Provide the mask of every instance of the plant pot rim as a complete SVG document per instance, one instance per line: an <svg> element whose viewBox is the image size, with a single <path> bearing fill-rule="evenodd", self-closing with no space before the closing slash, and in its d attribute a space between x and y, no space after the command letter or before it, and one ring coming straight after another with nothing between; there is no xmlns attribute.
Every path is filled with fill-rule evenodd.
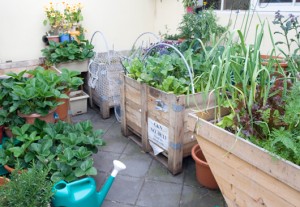
<svg viewBox="0 0 300 207"><path fill-rule="evenodd" d="M18 111L18 115L23 118L27 117L31 117L35 118L47 116L47 115L42 116L42 115L37 113L27 114L22 114L22 113ZM56 109L58 107L56 107L52 109L47 113L49 114L53 113Z"/></svg>
<svg viewBox="0 0 300 207"><path fill-rule="evenodd" d="M5 182L10 182L10 179L6 177L2 176L0 176L0 180L3 180L3 184L7 183ZM1 186L1 185L0 184L0 186Z"/></svg>
<svg viewBox="0 0 300 207"><path fill-rule="evenodd" d="M202 160L197 156L197 152L202 151L199 144L195 144L197 145L194 145L191 151L191 154L193 158L195 161L196 162L201 165L203 165L209 167L208 163L206 161Z"/></svg>

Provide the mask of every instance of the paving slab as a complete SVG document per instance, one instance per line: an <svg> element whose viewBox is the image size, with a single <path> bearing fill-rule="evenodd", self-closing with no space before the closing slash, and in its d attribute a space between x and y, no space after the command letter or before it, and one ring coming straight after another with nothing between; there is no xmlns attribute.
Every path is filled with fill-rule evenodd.
<svg viewBox="0 0 300 207"><path fill-rule="evenodd" d="M121 175L133 176L134 177L144 178L147 174L148 171L150 167L151 162L153 158L148 154L142 153L136 153L132 154L124 154L120 157L120 161L124 162L124 163L126 166L126 170L120 172Z"/></svg>
<svg viewBox="0 0 300 207"><path fill-rule="evenodd" d="M117 160L120 158L121 154L117 153L109 152L99 151L97 154L93 155L94 161L94 168L95 166L97 170L101 172L109 173L112 171L113 167L113 160Z"/></svg>
<svg viewBox="0 0 300 207"><path fill-rule="evenodd" d="M183 183L184 174L183 172L175 176L172 175L165 166L155 160L152 161L154 162L152 162L146 178L149 180L160 181L176 183L181 184Z"/></svg>
<svg viewBox="0 0 300 207"><path fill-rule="evenodd" d="M145 180L141 178L137 178L128 176L118 175L115 180L106 198L106 199L110 201L114 201L118 203L123 203L124 205L125 206L130 204L134 205L136 202L140 193L142 186Z"/></svg>
<svg viewBox="0 0 300 207"><path fill-rule="evenodd" d="M180 184L155 181L146 180L141 190L137 203L137 205L147 207L159 207L157 206L166 207L177 207L179 206L182 187L182 185Z"/></svg>

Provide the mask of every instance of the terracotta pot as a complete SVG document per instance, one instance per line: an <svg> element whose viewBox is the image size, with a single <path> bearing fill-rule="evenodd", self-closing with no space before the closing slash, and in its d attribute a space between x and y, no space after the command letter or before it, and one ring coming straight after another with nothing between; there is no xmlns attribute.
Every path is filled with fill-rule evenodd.
<svg viewBox="0 0 300 207"><path fill-rule="evenodd" d="M192 152L192 156L195 161L196 169L196 177L198 182L202 185L210 189L217 189L219 188L217 183L204 156L200 147L197 143L192 149L191 154Z"/></svg>
<svg viewBox="0 0 300 207"><path fill-rule="evenodd" d="M8 127L4 127L4 131L7 137L12 138L13 136L12 130Z"/></svg>
<svg viewBox="0 0 300 207"><path fill-rule="evenodd" d="M6 184L6 183L10 181L8 178L4 177L0 177L0 186L2 186Z"/></svg>
<svg viewBox="0 0 300 207"><path fill-rule="evenodd" d="M12 173L15 169L7 165L4 165L4 168L10 173ZM18 171L18 174L20 174L24 171L28 171L26 169L22 169Z"/></svg>
<svg viewBox="0 0 300 207"><path fill-rule="evenodd" d="M7 166L9 165L4 165L4 168L10 173L12 173L14 170L14 168Z"/></svg>
<svg viewBox="0 0 300 207"><path fill-rule="evenodd" d="M59 43L59 36L47 36L47 38L49 42L52 41Z"/></svg>
<svg viewBox="0 0 300 207"><path fill-rule="evenodd" d="M57 99L57 102L62 102L64 103L56 107L56 113L58 114L59 120L66 121L68 116L69 108L70 104L70 100L69 98L67 99ZM68 92L64 93L68 96L69 96L70 92L69 90Z"/></svg>
<svg viewBox="0 0 300 207"><path fill-rule="evenodd" d="M18 114L20 117L25 118L26 122L26 123L31 124L33 124L36 118L37 118L44 121L48 123L54 123L55 121L54 113L56 109L56 108L49 111L49 112L46 116L42 116L39 114L35 114L37 113L27 115L19 113Z"/></svg>
<svg viewBox="0 0 300 207"><path fill-rule="evenodd" d="M288 67L288 63L285 61L283 57L277 56L261 55L261 59L263 59L262 61L262 65L266 66L267 64L268 66L269 61L268 63L269 59L277 59L279 61L279 65L284 69ZM277 68L278 68L278 64L274 64L274 67Z"/></svg>
<svg viewBox="0 0 300 207"><path fill-rule="evenodd" d="M3 132L4 126L0 126L0 144L2 144Z"/></svg>

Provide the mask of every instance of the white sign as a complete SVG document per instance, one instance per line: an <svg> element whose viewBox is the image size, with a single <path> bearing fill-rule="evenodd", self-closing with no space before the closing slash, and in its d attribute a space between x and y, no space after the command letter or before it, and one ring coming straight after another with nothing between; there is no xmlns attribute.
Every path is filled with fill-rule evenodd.
<svg viewBox="0 0 300 207"><path fill-rule="evenodd" d="M150 118L148 118L148 139L162 148L166 150L168 150L168 146L169 142L168 137L168 128L165 126L157 122Z"/></svg>

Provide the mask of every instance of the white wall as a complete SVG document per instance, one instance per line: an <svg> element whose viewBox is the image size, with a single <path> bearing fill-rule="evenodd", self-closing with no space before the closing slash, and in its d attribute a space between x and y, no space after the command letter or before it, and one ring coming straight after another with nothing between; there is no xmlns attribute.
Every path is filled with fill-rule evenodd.
<svg viewBox="0 0 300 207"><path fill-rule="evenodd" d="M68 3L76 3L80 2L84 5L83 12L84 19L83 26L89 31L86 35L87 39L90 39L94 31L99 30L103 32L110 43L110 46L114 45L114 49L119 50L130 49L134 41L140 33L147 31L154 31L154 24L155 0L83 0L79 1L69 0L64 1ZM36 59L42 56L40 50L45 47L42 41L42 37L49 28L43 25L43 20L45 19L44 6L48 4L51 0L0 0L0 62L4 62L8 60L16 61ZM52 3L62 2L57 0L53 0Z"/></svg>
<svg viewBox="0 0 300 207"><path fill-rule="evenodd" d="M184 9L182 5L181 0L156 0L156 6L154 23L154 27L155 33L159 34L159 32L163 34L167 32L165 28L166 24L169 30L169 34L173 34L178 32L177 28L181 20L184 13Z"/></svg>
<svg viewBox="0 0 300 207"><path fill-rule="evenodd" d="M139 34L148 31L153 32L157 34L166 32L165 26L167 25L170 30L170 34L178 33L177 29L184 13L184 11L181 0L86 0L82 1L68 0L64 0L68 3L76 3L80 2L84 5L83 12L84 19L83 26L89 31L86 35L87 39L90 39L94 31L99 30L103 32L108 39L110 48L113 44L115 50L123 50L130 49L134 41ZM42 37L49 28L42 25L45 18L44 7L51 1L47 0L0 0L0 62L4 62L8 60L16 61L36 59L42 56L40 50L45 47L41 39ZM218 11L219 22L223 25L227 25L229 19L234 20L237 14L233 12L230 18L230 11ZM259 18L255 15L252 21L252 26L248 35L248 42L252 42L255 30L255 25L259 23ZM270 50L271 46L266 24L265 41L263 51L265 54ZM259 12L260 19L266 19L273 20L274 12L263 13ZM239 28L243 18L242 12L238 14L237 24L235 28ZM275 31L273 24L270 22L272 30ZM53 0L54 3L62 1L57 0ZM279 36L273 37L278 40Z"/></svg>

